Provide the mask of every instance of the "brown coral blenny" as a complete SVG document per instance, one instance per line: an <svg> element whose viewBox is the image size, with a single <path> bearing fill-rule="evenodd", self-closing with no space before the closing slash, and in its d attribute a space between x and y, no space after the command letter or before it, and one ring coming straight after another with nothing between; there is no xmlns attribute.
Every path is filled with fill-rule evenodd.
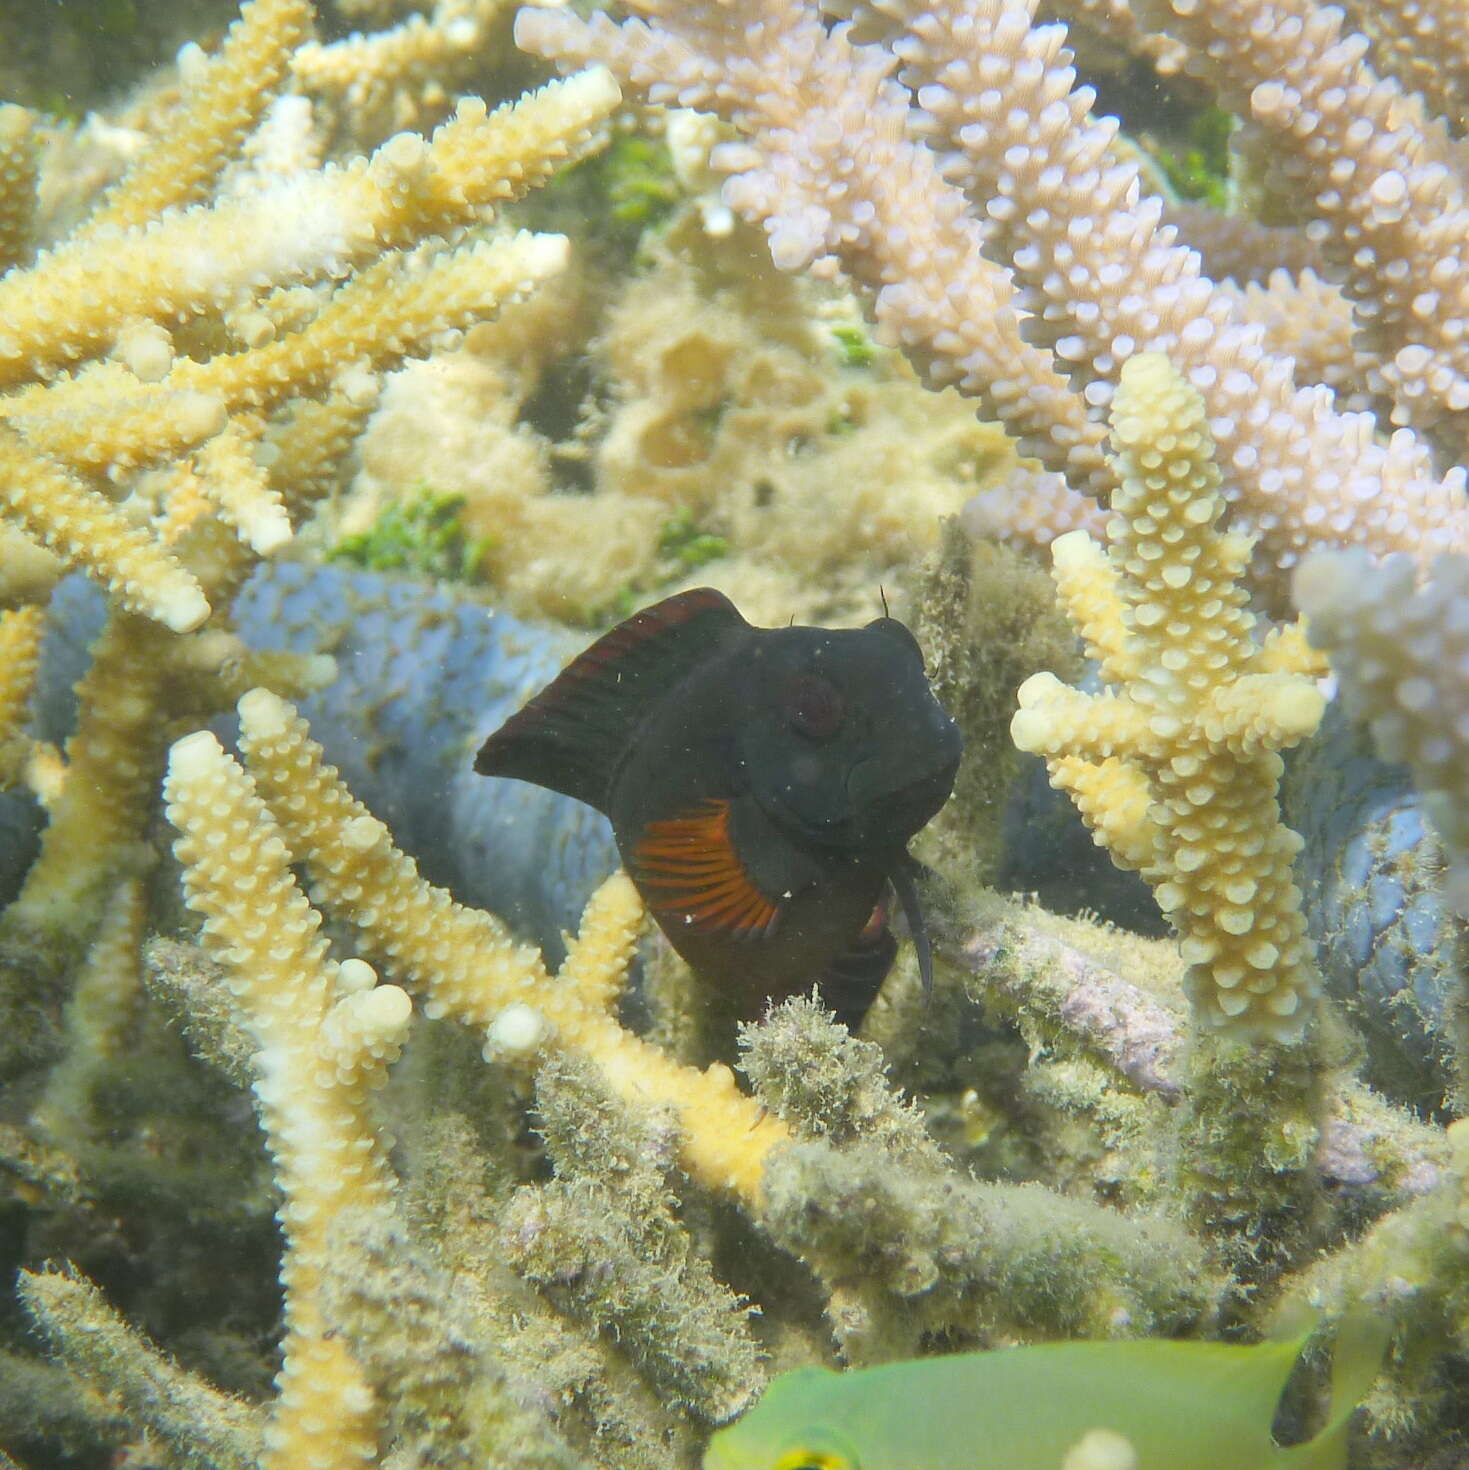
<svg viewBox="0 0 1469 1470"><path fill-rule="evenodd" d="M701 587L675 595L637 613L598 639L484 744L475 763L479 773L527 780L589 803L609 816L624 864L670 942L735 1013L745 1016L816 981L842 1020L859 1022L891 963L896 947L886 922L889 883L902 903L927 981L929 960L906 842L944 805L962 752L959 731L929 689L918 644L904 625L886 616L856 630L752 627L722 593Z"/></svg>

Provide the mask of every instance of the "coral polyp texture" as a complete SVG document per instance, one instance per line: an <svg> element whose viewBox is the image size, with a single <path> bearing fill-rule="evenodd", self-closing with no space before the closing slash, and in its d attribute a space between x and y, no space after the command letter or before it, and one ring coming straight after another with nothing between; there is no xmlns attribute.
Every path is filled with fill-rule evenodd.
<svg viewBox="0 0 1469 1470"><path fill-rule="evenodd" d="M1070 532L1052 544L1059 593L1099 670L1104 692L1084 695L1042 672L1021 685L1011 733L1019 749L1045 756L1053 783L1071 793L1091 829L1120 865L1140 869L1179 936L1186 986L1205 1024L1243 1034L1296 1038L1308 1022L1319 988L1291 866L1301 840L1280 822L1277 794L1283 765L1279 752L1315 732L1325 701L1310 675L1326 672L1294 627L1259 645L1241 579L1250 554L1249 538L1217 530L1224 506L1201 399L1159 354L1139 354L1126 362L1112 407L1112 435L1118 480L1105 554L1084 532Z"/></svg>
<svg viewBox="0 0 1469 1470"><path fill-rule="evenodd" d="M1394 1337L1351 1449L1362 1470L1457 1470L1469 1445L1469 1094L1464 897L1469 866L1464 149L1462 17L1444 3L1338 9L1306 0L1065 0L1124 119L1100 117L1060 25L1020 0L652 0L525 9L496 0L249 0L216 32L197 7L160 7L134 39L199 32L128 95L39 110L106 66L65 26L14 53L56 61L0 111L0 1375L0 1465L688 1470L778 1372L1065 1339L1318 1337L1277 1429L1302 1444L1327 1416L1320 1357L1366 1313ZM864 624L891 607L912 628L969 752L950 803L918 841L935 962L930 994L905 943L858 1036L800 995L728 1038L644 913L596 813L530 786L474 776L472 751L599 629L682 587L721 589L756 623ZM1070 822L1080 838L1035 884L1070 916L983 885L1021 842ZM1043 762L1065 794L1027 833L1003 813ZM1093 887L1070 798L1117 864ZM1170 106L1144 114L1125 80L1153 70ZM1164 178L1199 183L1228 213L1166 197ZM139 7L97 6L100 39Z"/></svg>
<svg viewBox="0 0 1469 1470"><path fill-rule="evenodd" d="M1294 582L1295 597L1311 620L1311 640L1331 653L1354 712L1367 721L1384 758L1408 765L1428 807L1429 815L1451 855L1445 890L1460 916L1469 919L1469 558L1448 555L1435 562L1422 586L1416 585L1411 567L1395 557L1375 565L1355 552L1316 554L1300 567Z"/></svg>
<svg viewBox="0 0 1469 1470"><path fill-rule="evenodd" d="M261 130L313 21L305 0L259 0L247 6L214 57L186 53L173 95L148 118L150 143L76 230L17 264L1 279L0 447L9 538L0 589L8 601L35 607L66 567L80 568L106 589L113 612L93 661L83 713L66 747L66 774L40 788L52 812L41 855L17 904L18 916L44 933L85 935L108 882L131 863L136 822L155 801L167 723L156 718L164 684L175 678L201 691L211 673L239 674L242 649L230 632L229 605L256 559L280 551L337 477L340 462L374 402L378 375L449 340L565 267L565 238L494 229L491 212L547 178L556 164L590 148L619 94L609 76L594 72L505 106L494 117L473 97L429 137L400 133L371 154L317 167L292 154L222 181L247 137ZM6 172L8 210L40 220L35 178L16 165ZM318 685L328 667L320 660L275 669L286 690ZM6 136L12 153L25 149L28 136L12 125Z"/></svg>
<svg viewBox="0 0 1469 1470"><path fill-rule="evenodd" d="M202 731L183 738L172 751L166 791L171 821L185 833L179 847L186 874L185 898L204 918L204 941L229 964L239 1019L254 1043L257 1078L252 1086L276 1163L286 1250L280 1276L288 1304L278 1406L264 1437L271 1464L349 1465L372 1459L376 1443L373 1395L349 1351L321 1311L319 1299L331 1221L347 1207L381 1208L388 1196L385 1150L368 1110L369 1099L400 1050L413 1014L408 995L395 985L380 985L363 961L329 962L319 920L289 874L289 849L213 736ZM195 860L203 849L217 850L221 860L207 866Z"/></svg>

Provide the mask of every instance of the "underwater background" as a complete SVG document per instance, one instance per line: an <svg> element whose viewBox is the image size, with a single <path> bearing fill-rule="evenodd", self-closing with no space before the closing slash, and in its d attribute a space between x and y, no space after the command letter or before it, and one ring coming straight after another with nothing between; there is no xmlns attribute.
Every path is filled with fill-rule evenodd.
<svg viewBox="0 0 1469 1470"><path fill-rule="evenodd" d="M518 7L500 0L0 0L0 1467L414 1465L687 1467L782 1374L1085 1339L1124 1400L1156 1393L1149 1340L1307 1344L1282 1405L1252 1423L1313 1465L1469 1466L1469 947L1469 519L1462 468L1469 393L1464 24L1460 0L1325 7L1308 0L949 0L936 4L704 0ZM694 587L718 588L759 629L906 624L965 749L947 804L912 842L934 976L925 985L904 903L879 903L898 954L861 1024L840 1025L809 985L750 1022L660 934L601 814L564 793L473 772L479 745L609 628ZM1382 1361L1344 1447L1330 1393L1332 1348L1371 1322ZM891 686L863 689L895 786L918 759ZM1051 1465L1045 1360L1016 1360L1037 1429L1013 1463ZM982 1446L986 1429L916 1378L904 1410ZM1081 1440L1065 1470L1127 1466L1112 1444Z"/></svg>

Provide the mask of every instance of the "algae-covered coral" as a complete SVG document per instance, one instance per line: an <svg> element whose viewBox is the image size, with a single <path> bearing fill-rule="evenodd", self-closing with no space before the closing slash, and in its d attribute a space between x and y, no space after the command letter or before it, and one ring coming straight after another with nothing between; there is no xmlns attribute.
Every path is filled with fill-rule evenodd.
<svg viewBox="0 0 1469 1470"><path fill-rule="evenodd" d="M1399 580L1469 543L1459 453L1457 203L1459 140L1433 115L1463 58L1339 35L1340 13L1299 0L1108 8L1119 43L1198 76L1250 124L1236 133L1259 221L1168 210L1200 234L1209 276L1069 69L1064 33L1011 0L831 6L752 0L524 12L519 42L569 68L551 83L511 46L500 4L255 0L111 115L78 122L0 111L0 553L0 878L0 1205L8 1286L0 1310L0 1452L18 1464L687 1466L777 1370L1063 1337L1250 1337L1371 1306L1395 1332L1355 1450L1362 1464L1452 1466L1463 1459L1469 1275L1462 952L1402 1106L1363 1084L1353 976L1318 985L1272 792L1277 750L1314 723L1317 658L1284 622L1294 561L1315 545L1407 554ZM932 840L938 984L928 998L904 959L856 1039L808 1000L789 1001L707 1066L688 993L596 827L562 810L495 817L450 795L495 697L529 693L571 642L485 607L584 626L692 578L717 582L758 622L875 617L883 588L908 607L978 763ZM1075 657L1037 569L939 524L980 491L967 519L1025 540L1103 526L1112 555L1060 543L1062 592L1110 688L1092 696L1031 684L1018 734L1056 760L1115 853L1156 882L1183 948L992 893L1015 686L1042 667L1072 680ZM1341 609L1339 563L1309 563L1296 582L1351 679L1421 767L1444 835L1459 840L1464 792L1442 750L1463 699L1462 582L1445 562L1411 605L1412 678L1395 682ZM1386 855L1324 817L1327 851L1374 901L1364 936L1332 937L1328 980L1397 924L1451 956L1463 936L1443 904L1397 913L1398 847ZM634 241L607 168L558 193L551 175L616 135L672 160ZM388 529L423 569L478 577L453 594L313 566ZM488 910L425 879L472 852ZM1268 35L1291 82L1251 77Z"/></svg>

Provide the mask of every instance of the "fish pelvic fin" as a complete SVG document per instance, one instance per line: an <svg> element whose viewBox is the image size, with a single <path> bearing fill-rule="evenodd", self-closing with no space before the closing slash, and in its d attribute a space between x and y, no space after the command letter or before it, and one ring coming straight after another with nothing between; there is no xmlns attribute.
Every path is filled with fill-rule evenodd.
<svg viewBox="0 0 1469 1470"><path fill-rule="evenodd" d="M831 961L817 985L820 998L840 1022L856 1033L890 969L897 952L897 942L887 925L887 905L885 896L880 900L868 922L846 949Z"/></svg>
<svg viewBox="0 0 1469 1470"><path fill-rule="evenodd" d="M1359 1303L1343 1317L1337 1329L1330 1378L1330 1404L1327 1424L1310 1440L1283 1452L1281 1463L1295 1470L1346 1470L1352 1417L1380 1370L1392 1335L1392 1323L1386 1316L1373 1312L1367 1304Z"/></svg>
<svg viewBox="0 0 1469 1470"><path fill-rule="evenodd" d="M1393 1335L1393 1325L1383 1313L1377 1313L1361 1301L1342 1318L1331 1354L1331 1410L1324 1429L1313 1439L1295 1448L1296 1459L1286 1462L1303 1470L1345 1470L1352 1417L1378 1373Z"/></svg>
<svg viewBox="0 0 1469 1470"><path fill-rule="evenodd" d="M925 1004L931 1001L933 988L932 946L916 882L928 870L905 850L889 872L889 879L897 896L910 932L920 973Z"/></svg>
<svg viewBox="0 0 1469 1470"><path fill-rule="evenodd" d="M728 637L750 628L731 601L713 588L696 588L674 595L636 613L601 636L482 744L474 764L478 774L516 778L560 792L605 812L611 781L641 721L656 703L671 692Z"/></svg>

